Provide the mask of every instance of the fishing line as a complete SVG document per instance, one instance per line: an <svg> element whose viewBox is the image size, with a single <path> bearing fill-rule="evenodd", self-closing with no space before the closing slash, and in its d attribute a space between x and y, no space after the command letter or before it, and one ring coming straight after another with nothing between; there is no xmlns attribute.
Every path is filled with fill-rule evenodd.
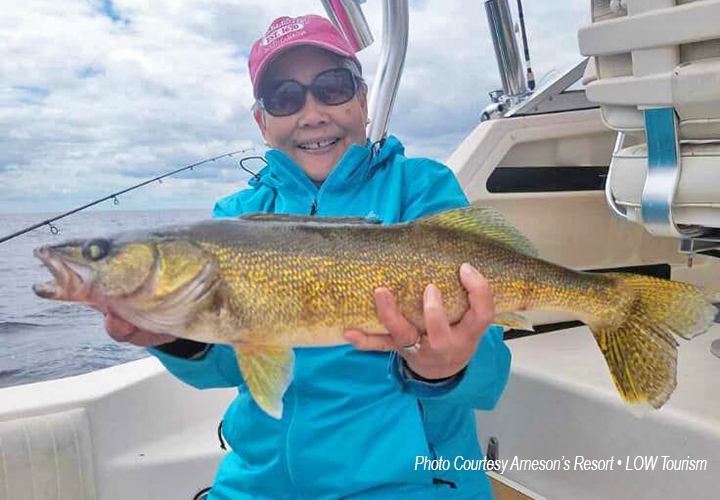
<svg viewBox="0 0 720 500"><path fill-rule="evenodd" d="M49 226L50 231L53 235L57 235L60 231L58 227L53 224L54 222L106 201L111 200L116 207L120 203L118 196L135 190L154 182L162 183L162 179L187 170L194 171L194 168L221 159L238 155L254 150L256 148L246 148L246 149L234 151L210 158L185 166L135 185L125 189L111 194L71 210L54 217L32 225L9 235L0 238L0 244L27 233L43 226ZM260 159L265 161L263 157L253 156L240 160L240 167L251 174L256 178L260 177L243 166L243 161L251 159Z"/></svg>

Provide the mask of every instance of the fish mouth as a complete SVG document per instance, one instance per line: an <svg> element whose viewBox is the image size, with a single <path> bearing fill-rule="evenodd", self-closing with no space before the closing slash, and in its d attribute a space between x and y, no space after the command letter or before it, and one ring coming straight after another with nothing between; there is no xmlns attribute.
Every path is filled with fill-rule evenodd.
<svg viewBox="0 0 720 500"><path fill-rule="evenodd" d="M50 246L45 246L34 249L34 254L53 275L54 280L44 283L33 284L33 292L40 297L54 300L85 301L89 296L94 276L94 272L90 267L64 259L62 255Z"/></svg>

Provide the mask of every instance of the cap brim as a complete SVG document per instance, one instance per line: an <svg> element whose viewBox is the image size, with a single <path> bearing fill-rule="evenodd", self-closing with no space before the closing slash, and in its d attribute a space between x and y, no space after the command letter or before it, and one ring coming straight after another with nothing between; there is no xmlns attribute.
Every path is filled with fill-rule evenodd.
<svg viewBox="0 0 720 500"><path fill-rule="evenodd" d="M288 42L277 49L264 59L257 69L256 73L255 82L253 90L255 99L256 97L257 99L259 86L265 71L274 60L280 55L290 49L296 47L306 45L318 47L342 56L357 59L355 54L341 49L331 44L317 40L298 39L298 40Z"/></svg>

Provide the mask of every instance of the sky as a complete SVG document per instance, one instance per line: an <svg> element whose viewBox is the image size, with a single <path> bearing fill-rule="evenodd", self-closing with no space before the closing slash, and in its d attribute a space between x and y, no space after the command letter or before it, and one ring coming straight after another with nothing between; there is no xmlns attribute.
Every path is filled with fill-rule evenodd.
<svg viewBox="0 0 720 500"><path fill-rule="evenodd" d="M320 0L22 0L0 15L0 213L62 212L191 163L236 150L250 149L247 155L264 153L263 141L249 110L253 102L247 67L248 50L276 16L325 13ZM445 159L479 123L480 112L489 102L488 92L501 87L483 0L410 0L410 26L408 54L388 131L405 143L406 155ZM536 79L551 78L580 60L576 31L590 22L589 0L542 1L525 0L523 7ZM106 202L102 209L210 209L216 199L245 188L249 175L240 170L236 160L221 160L119 197L119 206ZM367 0L362 6L376 42L358 55L371 88L380 52L382 28L382 0ZM259 161L246 165L259 171Z"/></svg>

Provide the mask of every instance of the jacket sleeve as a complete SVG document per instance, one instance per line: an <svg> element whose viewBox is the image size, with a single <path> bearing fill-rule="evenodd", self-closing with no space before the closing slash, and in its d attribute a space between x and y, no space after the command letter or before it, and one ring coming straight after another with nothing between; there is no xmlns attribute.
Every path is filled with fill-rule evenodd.
<svg viewBox="0 0 720 500"><path fill-rule="evenodd" d="M230 345L216 344L211 346L200 358L189 359L165 353L157 349L151 348L147 349L150 354L158 358L161 362L175 377L192 386L200 389L230 387L235 387L244 383L239 368L234 349ZM213 213L213 217L228 217L243 214L242 204L239 193L228 197L216 202Z"/></svg>
<svg viewBox="0 0 720 500"><path fill-rule="evenodd" d="M491 326L480 341L474 354L464 371L452 378L441 383L425 382L409 378L405 374L402 364L402 359L396 352L391 355L389 365L389 375L397 384L401 390L423 399L437 399L480 409L491 409L496 405L508 379L511 358L509 350L503 341L503 331L501 327ZM408 188L404 195L402 220L407 221L446 210L466 206L468 202L452 171L443 164L430 160L416 160L407 184Z"/></svg>
<svg viewBox="0 0 720 500"><path fill-rule="evenodd" d="M243 383L234 349L228 345L215 344L211 346L200 359L187 359L167 354L153 348L148 348L149 353L158 358L161 362L175 377L190 385L199 389L230 387L236 387Z"/></svg>
<svg viewBox="0 0 720 500"><path fill-rule="evenodd" d="M412 394L421 399L431 399L483 410L491 410L497 404L508 379L511 357L510 351L503 341L503 329L498 326L491 326L482 338L472 358L463 372L449 380L439 383L425 382L407 378L402 367L402 358L394 352L391 356L389 366L390 375L395 381L403 392Z"/></svg>

